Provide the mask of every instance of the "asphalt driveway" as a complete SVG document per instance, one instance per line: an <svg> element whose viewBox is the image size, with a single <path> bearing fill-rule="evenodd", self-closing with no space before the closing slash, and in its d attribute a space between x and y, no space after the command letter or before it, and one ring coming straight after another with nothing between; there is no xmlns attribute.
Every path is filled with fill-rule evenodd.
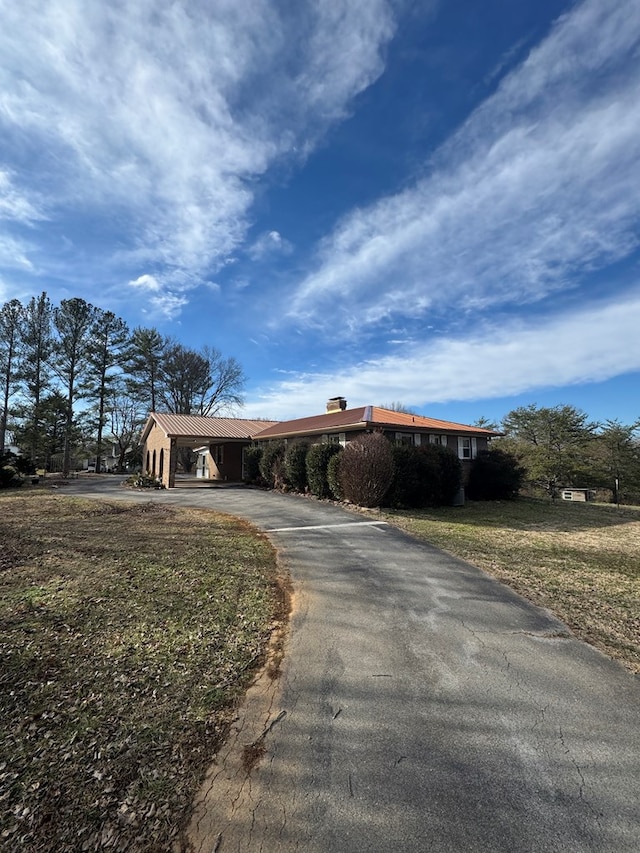
<svg viewBox="0 0 640 853"><path fill-rule="evenodd" d="M183 489L140 495L120 490L114 477L93 482L74 481L65 492L125 500L149 500L211 508L247 518L270 535L292 577L295 595L287 653L278 682L263 676L255 685L201 792L191 829L191 841L198 853L237 851L335 853L446 851L517 853L549 851L627 853L640 851L640 681L590 647L572 638L565 625L475 568L384 525L316 500L243 489Z"/></svg>

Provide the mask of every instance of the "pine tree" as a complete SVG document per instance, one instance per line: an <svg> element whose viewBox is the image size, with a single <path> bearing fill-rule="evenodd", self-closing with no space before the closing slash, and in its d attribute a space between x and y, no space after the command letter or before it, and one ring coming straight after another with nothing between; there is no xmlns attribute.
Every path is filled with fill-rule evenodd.
<svg viewBox="0 0 640 853"><path fill-rule="evenodd" d="M29 436L28 447L32 463L38 468L44 464L45 438L42 422L42 402L51 385L52 372L50 363L54 342L52 331L52 305L45 291L40 296L31 298L24 310L21 327L21 339L22 357L19 375L23 396L27 400L24 410L24 432Z"/></svg>
<svg viewBox="0 0 640 853"><path fill-rule="evenodd" d="M103 436L108 398L113 394L114 386L127 355L126 348L130 341L129 331L125 322L113 313L97 308L91 332L91 338L87 354L89 373L86 392L86 396L95 401L96 413L96 473L100 473L101 467Z"/></svg>
<svg viewBox="0 0 640 853"><path fill-rule="evenodd" d="M23 312L23 308L19 300L15 299L5 303L0 311L0 387L2 395L0 415L0 454L4 452L5 447L10 401L17 388L19 351L20 345L20 328Z"/></svg>
<svg viewBox="0 0 640 853"><path fill-rule="evenodd" d="M65 389L67 409L62 474L67 477L70 469L71 448L74 420L74 405L81 392L82 385L86 385L91 339L91 332L96 315L96 308L82 299L74 298L67 300L62 300L59 307L54 309L53 319L55 328L58 334L54 355L55 370Z"/></svg>

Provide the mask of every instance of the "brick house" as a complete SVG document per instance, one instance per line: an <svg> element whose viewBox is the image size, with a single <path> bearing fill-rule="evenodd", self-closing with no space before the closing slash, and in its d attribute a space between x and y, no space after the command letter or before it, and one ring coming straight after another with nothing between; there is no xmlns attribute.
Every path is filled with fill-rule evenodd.
<svg viewBox="0 0 640 853"><path fill-rule="evenodd" d="M329 399L325 414L278 423L264 429L253 438L256 443L272 440L291 440L303 437L313 443L337 442L343 446L358 435L367 432L380 431L393 442L413 445L438 444L452 450L462 462L465 475L468 471L470 461L475 458L480 451L488 449L490 439L501 434L489 429L399 412L376 406L364 406L348 410L345 398L338 397Z"/></svg>
<svg viewBox="0 0 640 853"><path fill-rule="evenodd" d="M178 447L189 447L198 453L197 476L213 480L241 481L243 476L243 452L250 444L278 440L290 441L303 437L312 443L333 442L344 445L359 434L375 431L383 432L391 441L415 445L438 444L452 449L461 460L466 474L470 461L482 450L487 449L490 439L500 433L483 428L398 412L381 407L369 406L348 409L343 397L329 399L325 414L282 422L150 413L142 435L144 470L157 477L169 488L175 485Z"/></svg>

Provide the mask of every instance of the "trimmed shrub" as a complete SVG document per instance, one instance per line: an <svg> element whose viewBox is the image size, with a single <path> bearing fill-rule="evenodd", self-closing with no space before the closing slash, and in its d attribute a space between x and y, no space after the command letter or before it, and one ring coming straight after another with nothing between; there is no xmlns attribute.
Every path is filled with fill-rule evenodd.
<svg viewBox="0 0 640 853"><path fill-rule="evenodd" d="M339 452L330 457L327 468L327 481L332 497L337 500L343 500L343 494L340 479L340 465L343 453L341 447Z"/></svg>
<svg viewBox="0 0 640 853"><path fill-rule="evenodd" d="M348 443L342 455L339 469L340 483L345 499L360 506L369 507L379 506L393 481L394 467L392 446L382 433L369 433L360 436Z"/></svg>
<svg viewBox="0 0 640 853"><path fill-rule="evenodd" d="M306 465L308 485L311 493L320 498L329 498L331 494L327 478L327 470L330 458L339 453L342 448L337 444L329 443L327 444L319 444L313 445L309 448L306 459Z"/></svg>
<svg viewBox="0 0 640 853"><path fill-rule="evenodd" d="M392 445L392 452L394 463L394 477L393 482L385 498L385 504L394 507L404 507L413 508L428 505L432 499L435 481L437 490L439 486L440 474L438 460L432 458L421 452L421 448L412 445Z"/></svg>
<svg viewBox="0 0 640 853"><path fill-rule="evenodd" d="M258 445L246 447L244 452L245 480L248 483L256 484L260 482L261 475L260 472L260 463L264 449Z"/></svg>
<svg viewBox="0 0 640 853"><path fill-rule="evenodd" d="M469 498L473 500L503 500L514 499L518 494L523 483L526 472L513 455L507 452L496 448L491 450L481 451L471 463L467 490Z"/></svg>
<svg viewBox="0 0 640 853"><path fill-rule="evenodd" d="M298 440L288 445L284 457L284 473L286 481L291 488L302 493L306 490L308 484L306 464L306 458L310 447L309 442L302 440Z"/></svg>
<svg viewBox="0 0 640 853"><path fill-rule="evenodd" d="M462 475L461 464L454 452L439 445L425 445L418 447L406 445L393 445L392 450L395 466L394 480L385 498L385 504L394 507L414 507L447 505L451 504L461 485Z"/></svg>
<svg viewBox="0 0 640 853"><path fill-rule="evenodd" d="M262 478L268 486L278 488L282 486L284 482L284 464L285 446L283 441L273 441L267 443L263 450L259 465Z"/></svg>
<svg viewBox="0 0 640 853"><path fill-rule="evenodd" d="M451 449L437 445L431 445L421 448L421 451L430 452L434 451L439 459L440 479L438 492L434 497L434 505L443 505L447 506L452 504L455 497L462 485L462 465L456 453Z"/></svg>

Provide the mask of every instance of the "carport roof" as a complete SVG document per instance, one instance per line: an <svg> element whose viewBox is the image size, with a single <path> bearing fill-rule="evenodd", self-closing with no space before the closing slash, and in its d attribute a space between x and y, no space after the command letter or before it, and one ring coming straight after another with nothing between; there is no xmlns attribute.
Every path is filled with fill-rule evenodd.
<svg viewBox="0 0 640 853"><path fill-rule="evenodd" d="M152 412L149 416L142 435L142 441L146 440L150 430L155 422L168 438L184 438L206 440L214 439L239 440L250 440L252 436L266 428L277 425L277 422L271 421L224 417L207 417L191 415L182 415Z"/></svg>

